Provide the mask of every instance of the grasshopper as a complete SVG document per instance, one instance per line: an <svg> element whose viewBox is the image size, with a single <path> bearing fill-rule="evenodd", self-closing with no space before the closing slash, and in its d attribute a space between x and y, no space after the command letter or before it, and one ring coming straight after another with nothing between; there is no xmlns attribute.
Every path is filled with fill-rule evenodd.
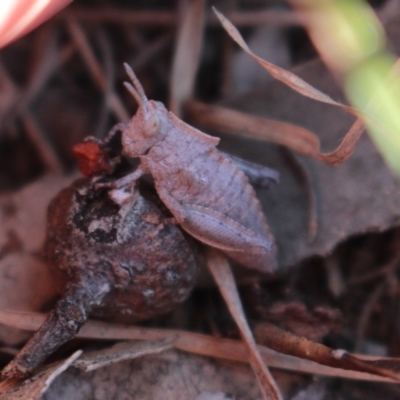
<svg viewBox="0 0 400 400"><path fill-rule="evenodd" d="M132 185L145 173L153 175L156 191L173 216L173 222L178 224L189 234L205 244L221 250L229 257L243 265L264 272L273 272L276 268L276 247L255 192L246 176L231 159L215 148L221 139L206 134L185 123L171 112L160 102L148 99L141 84L129 65L125 63L124 67L131 81L123 83L138 103L138 110L127 124L119 123L109 133L103 144L108 143L118 131L122 132L122 143L123 153L128 157L141 159L136 171L112 182L98 185L116 188Z"/></svg>

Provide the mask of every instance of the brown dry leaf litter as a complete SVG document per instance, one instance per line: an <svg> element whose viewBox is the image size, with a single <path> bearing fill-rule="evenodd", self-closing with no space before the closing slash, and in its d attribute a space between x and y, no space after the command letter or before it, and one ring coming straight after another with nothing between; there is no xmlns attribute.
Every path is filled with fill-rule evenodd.
<svg viewBox="0 0 400 400"><path fill-rule="evenodd" d="M104 132L109 126L108 116L114 114L124 119L124 111L113 90L113 56L102 57L111 49L98 31L87 28L86 21L96 24L106 21L119 25L130 42L129 52L132 62L143 68L151 58L158 60L143 73L151 85L158 79L168 82L168 75L161 53L171 44L172 33L164 31L159 37L148 37L136 29L131 28L133 24L167 30L176 24L178 13L168 11L134 11L114 9L105 10L98 8L68 11L65 16L79 19L74 28L68 23L67 40L59 50L49 40L47 47L40 44L45 39L55 39L49 32L57 31L56 24L39 38L33 47L37 60L43 60L43 65L38 64L37 74L31 73L27 92L16 85L8 85L8 104L4 115L8 118L9 112L19 101L19 97L28 94L28 107L35 98L35 121L29 120L32 113L17 111L22 116L25 129L46 167L57 170L53 150L46 145L48 132L54 132L59 152L64 155L77 139L92 132ZM304 185L289 166L288 155L265 150L262 145L240 140L226 144L226 148L239 145L248 158L279 166L283 183L267 192L261 192L271 222L280 242L283 265L290 265L312 254L325 254L332 251L336 244L349 236L372 229L383 230L398 223L397 212L398 184L388 173L369 141L362 138L356 151L348 163L334 170L313 161L301 159L309 169L313 189L316 193L319 228L316 242L312 246L307 243L309 196L304 189ZM273 83L268 86L272 93L268 94L260 90L224 105L238 107L240 111L303 125L303 130L274 121L269 125L276 135L268 133L264 136L282 144L284 134L293 136L287 141L291 146L301 133L297 149L320 158L320 139L324 150L336 147L352 122L345 114L306 101ZM241 342L229 347L223 339L198 337L187 332L178 342L177 348L216 355L220 350L225 357L236 355L242 362L247 360L246 348ZM376 277L387 276L384 285L379 284L372 292L373 296L365 301L366 306L361 315L358 335L360 344L369 338L368 323L376 314L376 308L382 307L381 299L390 296L395 303L395 266L391 275L384 271ZM313 373L318 372L334 376L374 378L375 377L322 366L311 362L261 349L264 359L271 365ZM98 89L88 88L88 83L80 92L71 84L80 73L70 78L64 71L61 83L67 87L67 95L57 87L50 85L43 91L53 73L72 58L75 71L83 60L87 69L86 81L92 79ZM261 24L263 17L274 23L298 23L300 17L288 11L233 12L229 16L236 25ZM340 97L326 73L317 63L299 70L305 80L326 91L334 98ZM335 285L332 272L330 288L337 287L337 293L362 293L360 286L348 288L339 277ZM230 393L228 388L202 388L191 397L199 397L203 391ZM90 113L98 115L99 99L102 107L99 124L88 123ZM347 157L354 146L358 135L349 135L355 141L347 147L347 153L339 149L340 157ZM311 388L304 396L321 398L321 390ZM294 86L308 92L309 88L295 78ZM250 135L254 133L255 123L247 113ZM95 325L94 332L107 331L106 325ZM13 248L14 239L8 235L6 248ZM116 336L121 338L121 327L115 327ZM7 83L10 77L3 73L2 84ZM205 21L216 27L216 18ZM388 393L392 389L380 389L379 394ZM282 71L272 68L273 72L282 77ZM249 373L249 381L254 385L254 378ZM149 80L149 70L155 73ZM312 132L322 132L318 138ZM99 394L104 386L99 382ZM82 96L77 103L75 94ZM373 188L368 197L369 184ZM391 21L392 26L399 26L395 21ZM68 393L73 398L77 391ZM283 81L289 76L283 72ZM64 22L62 14L57 20ZM322 93L313 92L318 98ZM45 105L44 110L40 111L40 105ZM372 172L365 177L365 170ZM94 54L93 45L99 51ZM366 298L361 297L360 306ZM47 71L43 76L39 71ZM282 129L282 135L276 133ZM59 109L64 111L60 116ZM351 226L354 217L355 225Z"/></svg>
<svg viewBox="0 0 400 400"><path fill-rule="evenodd" d="M222 14L214 8L212 8L226 30L235 42L245 51L258 63L276 79L282 82L304 96L324 103L336 106L358 117L359 113L355 108L336 102L329 96L317 89L295 74L268 62L268 61L262 59L252 52L235 26Z"/></svg>
<svg viewBox="0 0 400 400"><path fill-rule="evenodd" d="M17 192L0 196L0 308L11 310L40 311L43 305L54 297L57 291L50 273L40 253L46 229L46 211L49 202L59 190L70 182L72 178L56 175L49 175ZM6 344L15 344L27 338L26 332L18 332L14 329L1 327L0 332L0 339Z"/></svg>
<svg viewBox="0 0 400 400"><path fill-rule="evenodd" d="M393 176L370 140L366 135L362 136L352 156L344 163L334 168L315 160L300 157L310 173L312 189L315 193L316 200L318 228L315 241L310 244L308 238L309 214L309 199L303 185L296 176L287 160L287 156L271 144L229 137L223 135L222 145L224 149L243 157L251 156L254 161L272 166L280 172L280 184L267 191L258 190L269 223L277 242L281 266L289 266L314 255L326 256L341 242L351 236L372 231L383 231L399 225L400 189L399 180ZM224 104L249 115L263 116L292 123L314 132L319 132L319 138L324 148L334 147L339 141L351 121L351 117L342 111L307 99L295 93L278 82L271 82L263 87ZM297 74L334 97L340 97L341 93L330 74L320 61L314 61L296 69Z"/></svg>
<svg viewBox="0 0 400 400"><path fill-rule="evenodd" d="M47 393L43 396L43 400L82 400L93 397L97 400L106 400L114 398L121 400L139 399L144 400L184 400L195 399L203 392L222 392L231 394L233 398L244 400L251 400L260 399L260 394L257 386L254 381L254 376L250 368L244 364L230 363L220 363L197 356L188 355L174 351L157 356L148 357L138 360L126 361L86 373L72 368L57 379Z"/></svg>
<svg viewBox="0 0 400 400"><path fill-rule="evenodd" d="M15 385L14 383L5 381L0 384L0 400L39 400L43 398L43 394L47 391L57 377L61 374L81 355L82 351L77 351L64 361L52 365L39 372L31 378L21 383ZM11 386L8 390L7 385Z"/></svg>

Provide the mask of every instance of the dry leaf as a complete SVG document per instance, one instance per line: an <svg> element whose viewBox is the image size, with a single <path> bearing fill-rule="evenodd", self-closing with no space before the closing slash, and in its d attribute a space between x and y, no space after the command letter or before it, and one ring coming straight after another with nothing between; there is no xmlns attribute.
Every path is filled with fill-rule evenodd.
<svg viewBox="0 0 400 400"><path fill-rule="evenodd" d="M305 96L315 100L321 102L336 106L347 111L352 114L358 116L359 112L353 108L335 101L329 96L317 89L295 74L282 68L276 66L264 60L253 53L247 45L239 32L231 22L213 7L214 11L225 29L235 42L257 62L276 79L282 82L289 87Z"/></svg>
<svg viewBox="0 0 400 400"><path fill-rule="evenodd" d="M293 149L298 150L297 135L304 140L304 133L311 145L301 149L303 154L308 154L329 164L333 165L337 165L346 160L353 152L358 141L364 130L362 122L359 118L352 126L337 149L331 153L321 153L319 147L319 140L313 133L301 131L298 127L288 131L286 126L278 123L277 121L263 121L266 125L263 130L264 132L264 140L270 140L268 130L271 125L278 129L280 136L284 133L287 137L280 139L279 144L283 139ZM359 111L351 107L333 100L332 98L308 83L297 75L264 60L252 52L235 26L225 17L213 7L214 11L225 29L236 43L258 63L275 78L302 95L317 101L338 107L343 110L358 117L362 114ZM262 121L251 121L243 115L236 115L236 119L240 119L248 128L251 127L250 132L257 132L255 125L263 125ZM239 126L232 130L236 132L240 131L241 127ZM228 120L225 118L226 125L231 126ZM218 123L223 129L221 116L221 120ZM254 134L260 137L259 131Z"/></svg>
<svg viewBox="0 0 400 400"><path fill-rule="evenodd" d="M203 392L221 392L230 393L234 398L242 400L250 400L259 399L260 395L251 370L247 365L232 363L218 363L206 358L171 351L160 356L153 356L134 360L126 361L86 373L72 368L58 378L56 382L44 396L42 400L84 400L88 399L105 400L113 399L124 400L138 399L143 400L188 400L195 399Z"/></svg>
<svg viewBox="0 0 400 400"><path fill-rule="evenodd" d="M280 172L280 184L268 190L258 190L258 196L261 201L277 244L279 261L282 267L293 265L306 258L316 255L324 256L332 252L336 245L351 236L373 231L379 232L399 225L400 191L400 182L390 172L370 139L365 134L360 140L354 153L346 162L334 168L304 157L299 157L310 172L311 180L316 197L317 215L319 227L315 241L310 245L308 238L309 208L307 194L286 160L286 156L277 150L275 145L230 137L222 137L222 146L224 150L258 163L272 166ZM319 132L319 138L323 148L333 147L339 142L342 134L353 118L339 109L311 101L276 82L271 83L225 104L246 113L264 115L269 118L285 120L314 132ZM319 85L325 91L338 97L342 94L330 74L320 61L314 61L297 68L296 73L311 82Z"/></svg>
<svg viewBox="0 0 400 400"><path fill-rule="evenodd" d="M250 47L263 58L272 61L274 64L287 69L291 64L291 59L289 47L287 43L287 30L281 26L276 26L267 23L255 27L248 41ZM252 88L265 83L273 78L270 75L266 74L264 69L244 52L236 52L232 57L231 62L226 66L229 70L227 79L231 78L232 94L242 93ZM233 45L233 42L228 43Z"/></svg>
<svg viewBox="0 0 400 400"><path fill-rule="evenodd" d="M131 342L133 341L119 343L109 348L101 350L84 353L79 359L74 362L73 366L87 372L123 361L138 358L147 355L160 353L173 347L174 339L168 339L153 342L149 341Z"/></svg>
<svg viewBox="0 0 400 400"><path fill-rule="evenodd" d="M44 304L55 296L57 289L48 268L39 256L46 232L46 213L48 204L53 196L63 187L69 183L72 179L54 175L45 177L38 181L29 185L17 192L0 196L0 307L4 309L24 311L39 311ZM7 344L15 344L27 338L27 333L19 331L8 327L0 326L0 339Z"/></svg>
<svg viewBox="0 0 400 400"><path fill-rule="evenodd" d="M39 251L44 241L46 230L46 217L47 207L50 201L60 189L72 183L73 177L63 177L59 175L48 175L14 193L4 195L0 196L0 248L4 246L9 232L13 232L21 243L22 248L29 253L35 253Z"/></svg>
<svg viewBox="0 0 400 400"><path fill-rule="evenodd" d="M33 377L26 380L8 389L5 393L2 388L7 386L7 381L1 383L0 392L1 390L0 400L39 400L48 389L55 379L57 377L61 374L81 355L82 351L79 350L67 359L61 362L56 363L45 369L39 372Z"/></svg>
<svg viewBox="0 0 400 400"><path fill-rule="evenodd" d="M302 127L289 123L249 114L219 106L208 105L197 101L189 101L186 105L186 109L192 122L203 127L221 132L270 142L282 145L301 154L311 157L324 162L330 165L336 166L344 162L352 155L361 136L364 130L361 120L357 119L336 149L328 153L321 152L319 138L311 131Z"/></svg>

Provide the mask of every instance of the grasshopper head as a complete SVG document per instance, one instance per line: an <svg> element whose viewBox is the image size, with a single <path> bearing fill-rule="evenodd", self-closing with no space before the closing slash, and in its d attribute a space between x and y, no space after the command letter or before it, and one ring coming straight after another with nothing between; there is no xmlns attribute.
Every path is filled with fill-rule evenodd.
<svg viewBox="0 0 400 400"><path fill-rule="evenodd" d="M125 69L132 83L124 82L125 86L137 101L139 107L136 113L129 123L122 135L122 143L125 154L131 157L136 157L145 154L149 149L166 136L168 129L168 112L164 105L160 102L147 99L142 86L130 67L125 63Z"/></svg>
<svg viewBox="0 0 400 400"><path fill-rule="evenodd" d="M130 157L136 157L144 154L153 146L164 138L168 131L168 126L169 122L168 117L168 111L162 103L150 100L140 105L136 113L129 123L122 135L122 143L125 154Z"/></svg>

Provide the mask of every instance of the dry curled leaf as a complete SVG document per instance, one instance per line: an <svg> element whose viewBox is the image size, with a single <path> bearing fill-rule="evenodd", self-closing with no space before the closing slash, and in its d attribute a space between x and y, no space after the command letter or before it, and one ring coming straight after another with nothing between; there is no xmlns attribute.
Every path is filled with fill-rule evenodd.
<svg viewBox="0 0 400 400"><path fill-rule="evenodd" d="M315 100L321 102L336 106L345 110L357 116L359 112L353 108L335 101L329 96L317 89L295 74L268 62L259 57L252 52L235 26L222 14L213 7L214 11L225 29L235 42L257 62L276 79L280 81L305 96Z"/></svg>
<svg viewBox="0 0 400 400"><path fill-rule="evenodd" d="M266 141L282 145L301 154L317 159L331 165L335 166L340 164L347 160L353 153L360 138L364 130L361 120L357 119L336 149L327 153L321 152L321 144L319 138L311 131L300 126L289 123L249 114L219 106L209 105L196 101L189 101L186 105L186 110L194 123L207 128L225 133Z"/></svg>
<svg viewBox="0 0 400 400"><path fill-rule="evenodd" d="M43 394L48 390L53 381L69 367L82 353L82 351L77 351L65 360L52 365L39 372L34 376L20 383L15 382L9 382L5 381L0 384L0 400L37 400L42 399Z"/></svg>
<svg viewBox="0 0 400 400"><path fill-rule="evenodd" d="M221 139L224 149L245 158L251 155L253 162L265 163L277 169L281 175L280 184L267 191L257 191L264 208L279 250L278 255L281 266L290 266L308 257L316 255L324 256L332 252L339 243L354 235L373 231L380 232L399 225L400 187L398 179L391 173L368 136L363 135L351 157L344 163L334 168L315 160L299 156L310 173L312 189L315 193L318 225L318 231L314 242L310 244L308 239L309 209L307 194L288 163L285 155L278 151L275 145L230 137ZM339 142L343 132L351 121L351 116L336 108L312 101L295 93L277 82L271 82L265 86L223 104L244 112L279 120L284 120L314 132L319 132L319 138L323 148L333 147ZM338 97L342 94L330 74L320 61L312 61L296 69L297 74L322 88L326 92Z"/></svg>
<svg viewBox="0 0 400 400"><path fill-rule="evenodd" d="M336 150L330 153L322 153L320 150L320 144L318 138L310 131L307 132L299 127L289 126L277 121L268 120L252 119L243 115L236 114L236 120L241 120L241 125L232 124L233 115L220 115L217 123L214 118L208 116L212 123L209 123L210 127L214 124L227 131L237 133L247 129L246 137L254 135L265 140L270 140L271 136L274 138L280 137L275 142L287 145L290 148L313 157L331 165L337 165L347 160L353 152L357 143L365 129L360 119L353 124ZM223 15L214 8L213 9L224 28L236 43L258 63L275 78L302 95L311 99L340 108L345 111L358 117L360 116L360 112L351 107L336 101L326 94L314 87L297 75L264 60L252 52L235 26ZM229 110L219 110L220 114L225 111L225 114L229 114ZM276 131L271 135L268 131L272 129ZM262 133L259 132L260 127Z"/></svg>
<svg viewBox="0 0 400 400"><path fill-rule="evenodd" d="M150 341L142 341L138 342L134 341L124 342L119 343L109 348L101 350L85 353L73 363L73 366L83 371L88 372L123 361L138 358L147 355L160 353L173 347L174 339L169 338L154 342Z"/></svg>

